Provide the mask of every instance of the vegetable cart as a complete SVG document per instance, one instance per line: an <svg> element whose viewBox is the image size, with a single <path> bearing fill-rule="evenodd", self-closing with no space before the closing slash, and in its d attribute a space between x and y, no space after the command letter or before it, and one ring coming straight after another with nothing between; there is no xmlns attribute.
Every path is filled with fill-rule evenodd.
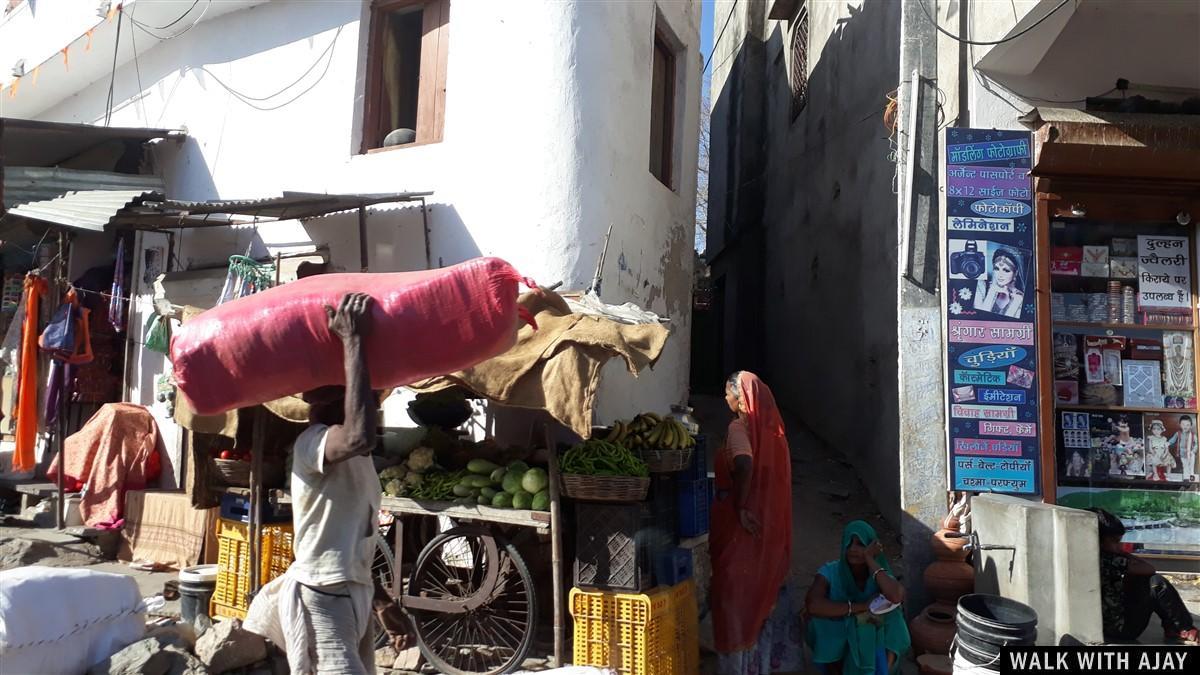
<svg viewBox="0 0 1200 675"><path fill-rule="evenodd" d="M384 496L381 508L395 515L395 561L403 561L403 516L445 516L454 520L458 526L434 536L422 549L406 582L401 573L392 575L392 593L409 618L417 645L426 660L443 674L500 674L518 669L532 648L535 635L539 601L530 570L513 543L500 530L500 525L527 528L520 534L549 533L551 541L552 591L554 626L554 654L557 665L564 662L564 609L558 473L556 454L548 441L550 511L541 511L425 501Z"/></svg>

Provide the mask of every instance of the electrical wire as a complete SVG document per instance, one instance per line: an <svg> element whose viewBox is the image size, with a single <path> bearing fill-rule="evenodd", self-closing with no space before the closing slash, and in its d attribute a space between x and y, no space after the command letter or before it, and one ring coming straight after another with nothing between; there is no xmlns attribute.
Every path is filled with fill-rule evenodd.
<svg viewBox="0 0 1200 675"><path fill-rule="evenodd" d="M701 72L703 74L707 69L710 64L716 49L728 26L737 6L738 0L733 0L733 4L721 30L717 37L714 41L710 49L710 53L707 58Z"/></svg>
<svg viewBox="0 0 1200 675"><path fill-rule="evenodd" d="M145 24L141 24L146 28L156 30L165 30L176 24L184 18L199 4L200 0L195 0L191 6L182 14L174 20L163 26L149 26ZM135 12L136 10L136 2L135 4Z"/></svg>
<svg viewBox="0 0 1200 675"><path fill-rule="evenodd" d="M970 45L983 46L993 46L1012 41L1031 31L1073 0L1064 0L1042 17L1026 28L1015 34L995 41L975 41L955 35L942 28L926 6L924 0L915 0L937 31L958 42ZM933 0L935 10L936 12L936 0Z"/></svg>
<svg viewBox="0 0 1200 675"><path fill-rule="evenodd" d="M111 121L112 112L114 100L115 78L117 67L117 58L119 50L122 21L120 21L120 15L118 15L117 27L115 38L111 72L106 104L106 110L104 118L104 126L108 127Z"/></svg>
<svg viewBox="0 0 1200 675"><path fill-rule="evenodd" d="M136 41L136 32L131 32L130 35L138 87L138 101L141 107L143 123L148 123L148 116L145 109L144 94L145 90L143 87L140 75L140 66ZM133 22L137 7L136 2L132 11L128 18ZM118 21L119 21L124 12L123 7L119 10Z"/></svg>
<svg viewBox="0 0 1200 675"><path fill-rule="evenodd" d="M177 33L167 36L158 35L150 30L153 28L141 22L134 21L134 26L151 36L161 41L167 41L182 36L188 32L202 21L208 10L212 5L212 0L209 0L201 14L190 24L185 28ZM188 12L169 24L168 26L173 25L189 13L190 13L192 8L189 8Z"/></svg>
<svg viewBox="0 0 1200 675"><path fill-rule="evenodd" d="M333 60L333 50L343 30L339 27L329 45L305 71L294 81L272 94L262 97L255 97L238 91L229 86L215 74L202 65L197 69L208 75L219 85L244 104L261 111L272 111L291 104L311 91L322 81L328 73ZM325 58L325 67L315 81L305 89L283 103L270 106L257 105L283 94L289 89L299 83L321 63Z"/></svg>

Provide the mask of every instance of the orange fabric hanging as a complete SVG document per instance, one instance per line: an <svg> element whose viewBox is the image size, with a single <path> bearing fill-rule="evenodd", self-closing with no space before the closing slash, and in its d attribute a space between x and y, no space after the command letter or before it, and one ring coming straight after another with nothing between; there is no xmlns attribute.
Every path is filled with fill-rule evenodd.
<svg viewBox="0 0 1200 675"><path fill-rule="evenodd" d="M731 457L723 456L715 463L717 490L729 495L712 503L710 545L712 565L711 595L715 646L719 653L732 653L753 647L778 597L789 571L792 533L792 511L790 454L783 423L771 390L754 373L742 372L738 381L746 412L743 421L751 444L753 467L748 508L761 524L758 536L752 535L741 525L733 493Z"/></svg>
<svg viewBox="0 0 1200 675"><path fill-rule="evenodd" d="M21 358L15 415L16 421L16 439L13 460L13 471L19 473L33 471L36 463L34 454L38 427L38 364L39 360L38 337L39 298L47 292L48 283L42 277L32 274L26 276L24 286L26 311L21 338Z"/></svg>

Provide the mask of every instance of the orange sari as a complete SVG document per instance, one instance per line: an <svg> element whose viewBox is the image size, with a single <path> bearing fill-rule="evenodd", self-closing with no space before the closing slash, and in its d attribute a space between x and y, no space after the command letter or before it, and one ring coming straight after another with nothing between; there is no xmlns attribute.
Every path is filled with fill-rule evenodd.
<svg viewBox="0 0 1200 675"><path fill-rule="evenodd" d="M747 507L758 519L762 531L754 537L741 526L734 498L730 459L722 457L715 463L717 488L724 497L714 501L711 512L710 549L713 569L711 587L715 645L718 652L727 653L745 650L755 645L789 572L792 528L791 472L790 455L783 423L770 389L755 374L744 372L739 377L741 396L747 410L743 418L752 448L753 471Z"/></svg>

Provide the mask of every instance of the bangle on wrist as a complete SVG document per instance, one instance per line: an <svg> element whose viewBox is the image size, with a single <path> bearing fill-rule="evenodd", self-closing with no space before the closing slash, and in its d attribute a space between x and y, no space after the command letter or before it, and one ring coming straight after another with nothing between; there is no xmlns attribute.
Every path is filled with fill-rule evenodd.
<svg viewBox="0 0 1200 675"><path fill-rule="evenodd" d="M847 600L847 612L846 616L848 617L852 615L853 613L851 600Z"/></svg>
<svg viewBox="0 0 1200 675"><path fill-rule="evenodd" d="M885 572L885 570L881 567L877 569L876 569L874 573L872 574L872 578L873 578L881 572Z"/></svg>

